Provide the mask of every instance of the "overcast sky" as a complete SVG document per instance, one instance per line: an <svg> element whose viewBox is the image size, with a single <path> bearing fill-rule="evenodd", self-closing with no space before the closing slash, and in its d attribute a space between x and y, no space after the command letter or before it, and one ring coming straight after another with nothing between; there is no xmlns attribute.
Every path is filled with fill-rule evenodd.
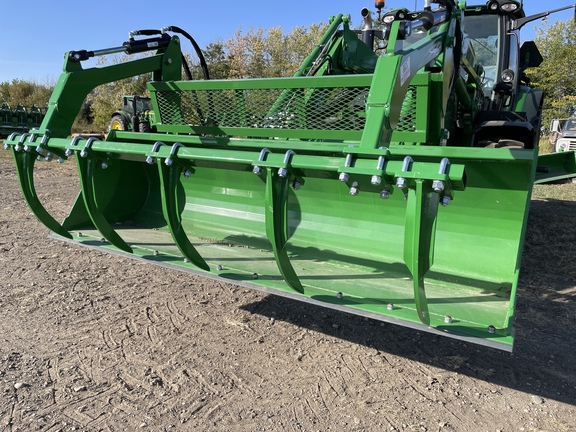
<svg viewBox="0 0 576 432"><path fill-rule="evenodd" d="M130 30L178 26L190 33L203 49L210 42L228 39L239 29L246 31L251 28L267 28L279 26L286 32L297 26L307 27L313 23L327 22L329 17L338 13L351 14L354 26L361 24L360 10L364 7L373 8L375 2L363 0L295 0L283 2L272 2L268 0L238 1L152 1L123 2L108 0L73 2L67 0L57 2L33 0L24 1L4 0L0 12L2 16L0 51L0 82L9 81L16 78L44 83L54 83L62 70L63 56L66 51L83 49L92 50L119 46L126 40ZM525 0L526 15L571 5L570 1L558 0L537 1ZM390 0L385 3L387 8L423 6L424 0ZM541 21L528 24L523 30L523 39L533 39L535 25L541 25ZM567 11L550 16L549 22L570 20L572 12ZM468 4L482 3L482 0L475 0ZM186 50L193 51L185 45Z"/></svg>

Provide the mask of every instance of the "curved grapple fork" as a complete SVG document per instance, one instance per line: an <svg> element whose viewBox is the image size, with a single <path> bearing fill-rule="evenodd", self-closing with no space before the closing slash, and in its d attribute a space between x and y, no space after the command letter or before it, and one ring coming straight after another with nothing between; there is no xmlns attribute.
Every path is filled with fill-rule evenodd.
<svg viewBox="0 0 576 432"><path fill-rule="evenodd" d="M424 277L433 264L435 231L437 215L440 198L439 193L433 191L429 181L419 179L415 180L415 188L409 190L407 206L405 232L404 260L413 277L414 296L417 312L421 322L426 325L430 325L430 317L425 289Z"/></svg>
<svg viewBox="0 0 576 432"><path fill-rule="evenodd" d="M163 214L173 239L182 254L192 263L203 270L211 271L208 265L189 240L181 224L181 217L179 212L178 191L181 173L181 169L176 163L169 166L162 162L161 158L157 158L157 163L161 185L162 207Z"/></svg>
<svg viewBox="0 0 576 432"><path fill-rule="evenodd" d="M440 191L444 189L444 182L440 180L434 181L418 178L414 180L414 185L408 189L404 240L404 260L413 278L413 284L415 304L420 321L424 324L429 326L431 322L425 288L424 277L433 265L434 259L434 249L438 209L440 201ZM440 167L438 173L439 177L445 175L450 165L449 158L443 158L440 163ZM409 156L404 159L402 170L403 174L409 170L412 160ZM444 199L450 200L449 192Z"/></svg>
<svg viewBox="0 0 576 432"><path fill-rule="evenodd" d="M67 238L72 239L72 235L59 223L50 215L40 202L35 189L33 172L36 155L31 152L17 151L13 146L12 151L16 166L17 173L22 192L29 207L35 216L49 229L59 235Z"/></svg>
<svg viewBox="0 0 576 432"><path fill-rule="evenodd" d="M95 173L96 163L95 159L88 154L84 157L77 153L76 158L83 198L87 212L93 224L104 238L117 248L129 253L133 252L132 248L124 241L112 227L104 215L101 207L98 202L96 190Z"/></svg>
<svg viewBox="0 0 576 432"><path fill-rule="evenodd" d="M288 235L288 218L287 203L289 187L289 180L288 176L279 176L273 168L267 166L266 172L265 213L266 234L272 246L277 266L285 281L291 288L300 293L304 293L304 289L291 263L286 250L286 246Z"/></svg>

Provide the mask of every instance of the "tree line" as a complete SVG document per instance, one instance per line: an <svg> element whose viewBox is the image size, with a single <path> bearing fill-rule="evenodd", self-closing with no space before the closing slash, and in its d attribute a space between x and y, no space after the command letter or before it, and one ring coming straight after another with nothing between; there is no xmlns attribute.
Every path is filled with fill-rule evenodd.
<svg viewBox="0 0 576 432"><path fill-rule="evenodd" d="M326 29L326 24L313 24L308 27L297 27L285 33L281 27L251 29L245 33L239 30L229 39L209 43L203 51L212 79L232 79L291 76L296 72L301 62L312 50ZM544 59L541 66L528 71L533 86L543 89L546 93L542 124L546 127L552 118L563 118L576 114L576 27L573 20L564 22L558 21L551 25L538 29L535 41ZM146 82L150 79L150 75L143 75L100 86L93 90L86 99L73 127L74 132L85 130L103 131L107 130L112 113L120 107L122 95L147 96ZM13 107L20 103L26 106L36 105L44 108L53 90L51 85L16 79L10 82L0 82L0 102L6 102ZM202 71L196 54L185 54L191 68L193 79L202 79ZM100 57L98 66L124 61L124 56Z"/></svg>

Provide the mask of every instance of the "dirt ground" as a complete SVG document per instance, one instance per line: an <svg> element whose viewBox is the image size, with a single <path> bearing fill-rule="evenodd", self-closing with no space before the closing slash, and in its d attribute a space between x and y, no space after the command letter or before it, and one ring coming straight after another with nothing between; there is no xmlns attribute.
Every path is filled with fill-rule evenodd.
<svg viewBox="0 0 576 432"><path fill-rule="evenodd" d="M515 351L511 354L341 313L53 240L28 209L20 193L10 152L0 150L0 431L409 431L576 431L576 287L574 202L533 200L517 305ZM49 211L61 219L67 213L78 187L74 163L59 164L40 163L35 173L39 194ZM576 184L562 186L576 198Z"/></svg>

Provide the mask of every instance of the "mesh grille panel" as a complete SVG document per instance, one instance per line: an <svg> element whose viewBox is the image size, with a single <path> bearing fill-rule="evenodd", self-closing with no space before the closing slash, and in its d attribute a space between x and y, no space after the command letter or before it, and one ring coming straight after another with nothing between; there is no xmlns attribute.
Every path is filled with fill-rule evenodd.
<svg viewBox="0 0 576 432"><path fill-rule="evenodd" d="M407 90L405 98L402 105L400 117L396 131L414 131L416 128L416 86L409 86Z"/></svg>
<svg viewBox="0 0 576 432"><path fill-rule="evenodd" d="M159 106L160 122L164 124L198 126L236 127L243 128L264 128L338 130L361 131L365 123L365 108L369 87L321 87L312 89L306 88L276 89L275 88L255 89L184 90L156 91L155 95Z"/></svg>

